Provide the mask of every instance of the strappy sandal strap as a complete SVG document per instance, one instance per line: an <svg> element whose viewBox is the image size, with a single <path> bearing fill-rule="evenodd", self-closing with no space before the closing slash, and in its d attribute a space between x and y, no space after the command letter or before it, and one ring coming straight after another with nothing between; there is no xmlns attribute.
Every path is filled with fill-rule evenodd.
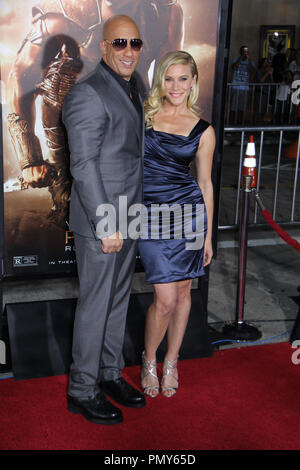
<svg viewBox="0 0 300 470"><path fill-rule="evenodd" d="M157 395L159 391L159 386L157 374L156 369L157 371L157 366L156 361L150 361L146 358L145 353L145 351L143 351L142 356L142 363L141 380L143 380L148 376L150 375L157 380L157 385L155 385L143 387L144 393L152 397L158 396ZM154 395L148 392L153 392L156 394Z"/></svg>
<svg viewBox="0 0 300 470"><path fill-rule="evenodd" d="M142 356L142 371L146 371L146 374L142 377L144 378L148 376L148 375L152 375L155 378L157 378L157 372L156 374L157 366L156 362L155 360L151 361L148 360L145 355L145 351L143 351Z"/></svg>
<svg viewBox="0 0 300 470"><path fill-rule="evenodd" d="M163 365L163 371L162 382L166 377L171 376L176 382L176 386L162 386L162 392L169 392L167 391L174 392L169 396L173 396L176 392L178 388L178 376L175 375L175 371L177 370L177 366L178 356L177 358L171 361L165 360L165 361Z"/></svg>

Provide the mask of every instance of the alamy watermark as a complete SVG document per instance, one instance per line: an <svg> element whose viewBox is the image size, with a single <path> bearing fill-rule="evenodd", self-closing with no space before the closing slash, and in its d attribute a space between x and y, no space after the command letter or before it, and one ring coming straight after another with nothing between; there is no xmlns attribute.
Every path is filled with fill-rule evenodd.
<svg viewBox="0 0 300 470"><path fill-rule="evenodd" d="M292 348L297 350L293 352L291 358L293 364L296 365L300 364L300 340L294 340L291 345Z"/></svg>
<svg viewBox="0 0 300 470"><path fill-rule="evenodd" d="M127 203L127 196L119 196L118 208L116 209L115 205L108 203L99 205L96 212L96 216L101 218L96 227L96 233L99 238L104 238L117 232L117 230L121 232L123 238L150 240L169 239L185 239L190 241L185 243L186 250L199 250L203 247L205 232L205 207L203 203L191 204L152 204L147 208L144 204L138 203L128 206Z"/></svg>
<svg viewBox="0 0 300 470"><path fill-rule="evenodd" d="M293 89L297 89L292 93L291 97L292 103L295 105L299 105L300 103L300 80L294 80L292 83L291 88Z"/></svg>

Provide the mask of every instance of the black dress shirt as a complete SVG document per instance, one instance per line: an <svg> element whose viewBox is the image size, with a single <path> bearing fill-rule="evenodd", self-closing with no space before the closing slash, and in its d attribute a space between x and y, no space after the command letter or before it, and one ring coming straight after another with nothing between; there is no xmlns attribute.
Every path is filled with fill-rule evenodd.
<svg viewBox="0 0 300 470"><path fill-rule="evenodd" d="M142 112L137 85L137 81L136 81L135 77L131 76L130 80L128 81L124 79L109 66L106 63L102 58L100 64L109 72L120 85L124 90L129 98L133 103L137 111L140 116L142 115Z"/></svg>

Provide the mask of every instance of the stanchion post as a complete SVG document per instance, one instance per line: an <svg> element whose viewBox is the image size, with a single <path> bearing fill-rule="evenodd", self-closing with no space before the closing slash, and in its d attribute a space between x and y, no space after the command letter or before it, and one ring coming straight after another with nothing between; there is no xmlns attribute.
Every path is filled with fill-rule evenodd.
<svg viewBox="0 0 300 470"><path fill-rule="evenodd" d="M243 176L242 201L241 210L240 233L240 241L239 264L238 284L237 295L236 316L237 322L241 324L244 320L244 306L245 290L246 270L247 256L248 234L249 208L249 195L251 191L251 185L252 177L247 175L248 176Z"/></svg>
<svg viewBox="0 0 300 470"><path fill-rule="evenodd" d="M254 326L244 321L245 290L248 236L249 206L250 195L256 187L256 167L254 143L253 136L250 136L243 167L242 182L242 198L240 224L239 266L238 279L236 309L236 322L228 323L223 327L223 334L232 340L243 341L255 341L261 337L261 332ZM251 160L250 164L246 161L249 156L248 160Z"/></svg>

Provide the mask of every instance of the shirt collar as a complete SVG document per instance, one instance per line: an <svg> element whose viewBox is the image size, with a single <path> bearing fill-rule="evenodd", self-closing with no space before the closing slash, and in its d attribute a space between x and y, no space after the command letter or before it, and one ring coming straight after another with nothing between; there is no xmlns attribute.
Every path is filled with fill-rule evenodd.
<svg viewBox="0 0 300 470"><path fill-rule="evenodd" d="M132 75L129 81L128 81L124 79L109 66L102 58L100 64L111 74L126 91L129 95L132 86L133 87L137 88L135 76L134 78Z"/></svg>

